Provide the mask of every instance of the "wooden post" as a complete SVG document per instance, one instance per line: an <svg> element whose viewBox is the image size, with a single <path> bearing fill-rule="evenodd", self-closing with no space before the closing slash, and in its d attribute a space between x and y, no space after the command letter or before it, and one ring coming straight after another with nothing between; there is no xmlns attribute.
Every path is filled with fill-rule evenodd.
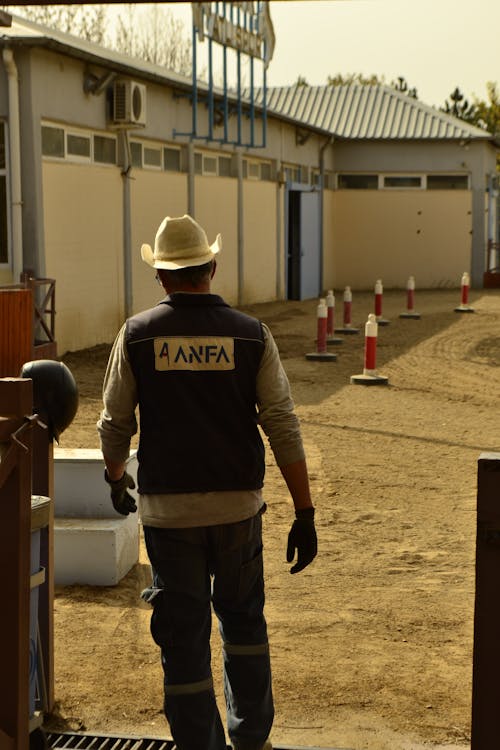
<svg viewBox="0 0 500 750"><path fill-rule="evenodd" d="M25 417L32 415L32 380L14 378L0 380L0 588L2 592L2 636L0 640L0 745L3 750L29 750L29 639L30 617L31 491L31 428Z"/></svg>
<svg viewBox="0 0 500 750"><path fill-rule="evenodd" d="M500 453L481 453L478 462L477 515L476 573L473 662L471 750L490 750L498 746L500 734L500 713L498 709L498 698L500 667Z"/></svg>

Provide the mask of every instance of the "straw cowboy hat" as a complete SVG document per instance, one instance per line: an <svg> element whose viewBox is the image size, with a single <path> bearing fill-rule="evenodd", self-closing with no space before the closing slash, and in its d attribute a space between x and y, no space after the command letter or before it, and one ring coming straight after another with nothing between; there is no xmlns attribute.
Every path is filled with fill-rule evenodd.
<svg viewBox="0 0 500 750"><path fill-rule="evenodd" d="M158 269L177 270L182 268L202 265L211 261L220 250L222 246L221 235L217 235L215 242L209 246L206 234L200 225L188 214L181 217L165 217L159 227L155 237L154 252L149 244L143 244L141 248L141 257L149 265Z"/></svg>

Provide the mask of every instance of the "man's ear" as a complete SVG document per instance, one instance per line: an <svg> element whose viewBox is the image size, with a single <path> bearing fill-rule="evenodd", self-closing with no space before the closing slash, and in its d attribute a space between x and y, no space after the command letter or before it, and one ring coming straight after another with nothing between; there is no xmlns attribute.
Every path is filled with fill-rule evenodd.
<svg viewBox="0 0 500 750"><path fill-rule="evenodd" d="M210 276L210 280L212 280L215 274L217 266L217 263L215 259L213 259L213 263Z"/></svg>

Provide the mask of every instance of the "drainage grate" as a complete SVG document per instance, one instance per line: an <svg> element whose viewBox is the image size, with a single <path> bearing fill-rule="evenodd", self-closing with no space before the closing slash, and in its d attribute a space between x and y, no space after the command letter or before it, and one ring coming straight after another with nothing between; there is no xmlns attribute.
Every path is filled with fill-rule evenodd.
<svg viewBox="0 0 500 750"><path fill-rule="evenodd" d="M59 733L51 732L46 734L47 745L49 750L161 750L173 750L174 745L173 740L167 739L158 739L134 737L122 738L109 735L100 735L80 733Z"/></svg>
<svg viewBox="0 0 500 750"><path fill-rule="evenodd" d="M87 733L64 733L48 732L46 736L47 750L171 750L175 750L173 739L159 739L135 737L122 738L110 735L98 735ZM337 750L334 748L306 747L286 745L273 745L274 750ZM229 745L226 750L232 750Z"/></svg>

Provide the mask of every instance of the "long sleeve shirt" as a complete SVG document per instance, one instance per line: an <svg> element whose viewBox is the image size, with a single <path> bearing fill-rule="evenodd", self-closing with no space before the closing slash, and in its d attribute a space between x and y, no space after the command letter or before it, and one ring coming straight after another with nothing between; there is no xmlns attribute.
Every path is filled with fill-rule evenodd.
<svg viewBox="0 0 500 750"><path fill-rule="evenodd" d="M152 495L141 495L139 506L141 520L144 525L163 527L192 527L237 522L255 515L263 504L262 490L198 492ZM256 381L257 407L260 426L267 437L278 466L283 466L305 458L298 419L295 413L288 380L280 359L276 344L268 327L263 323L265 346ZM103 384L103 409L97 424L103 455L116 462L124 462L129 456L131 438L137 431L136 409L138 402L137 385L128 359L124 325L120 331L113 346Z"/></svg>

